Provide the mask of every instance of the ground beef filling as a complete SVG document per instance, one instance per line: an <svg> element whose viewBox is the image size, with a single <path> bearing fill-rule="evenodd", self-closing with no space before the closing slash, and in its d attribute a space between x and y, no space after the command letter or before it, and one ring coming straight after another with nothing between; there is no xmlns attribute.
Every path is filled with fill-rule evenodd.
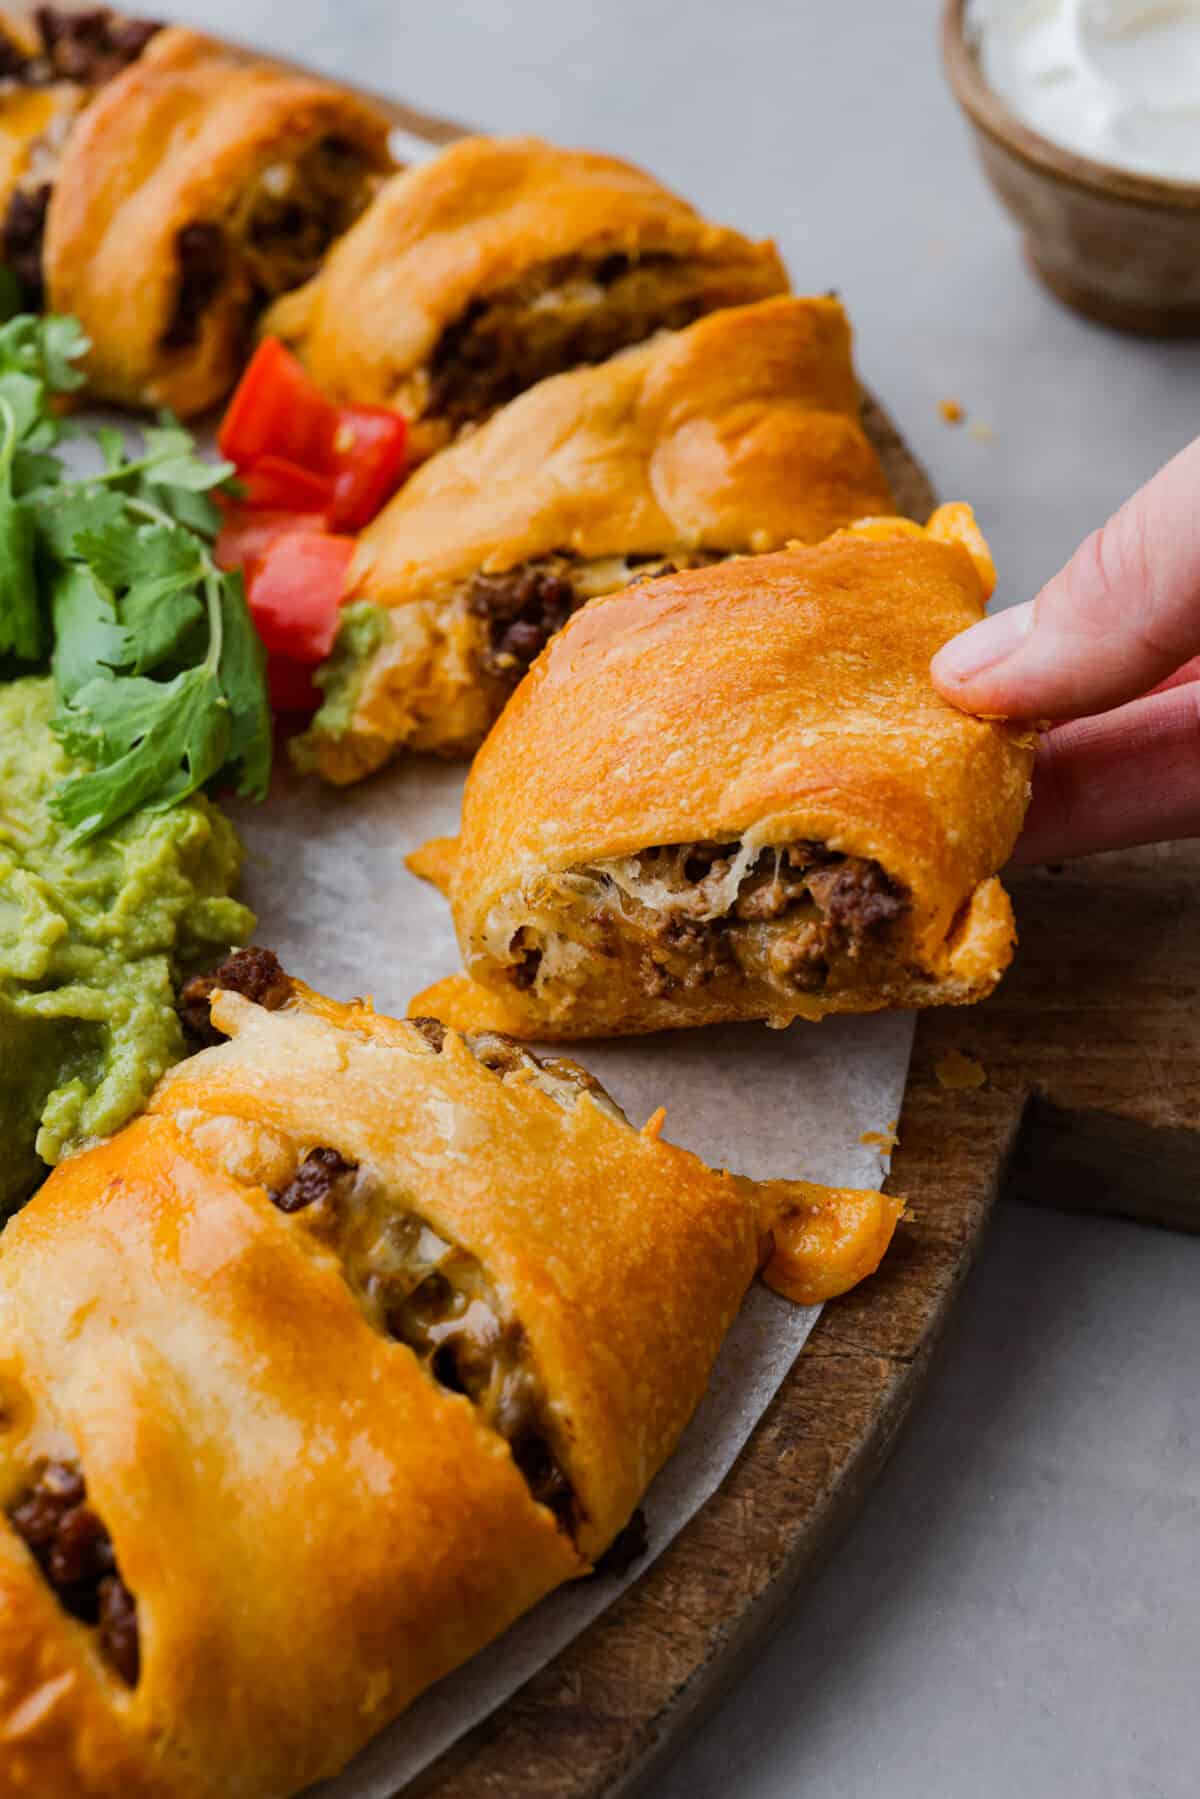
<svg viewBox="0 0 1200 1799"><path fill-rule="evenodd" d="M487 1425L504 1437L534 1499L550 1508L563 1529L573 1534L581 1516L577 1499L552 1446L546 1398L531 1359L523 1327L508 1312L478 1259L440 1234L371 1173L330 1145L317 1144L307 1150L286 1182L269 1193L279 1212L296 1218L338 1257L345 1279L374 1329L412 1348L428 1375L446 1390L466 1395ZM214 989L233 990L273 1011L291 997L291 983L272 952L256 947L236 952L210 974L193 977L181 994L181 1014L192 1037L220 1041L209 1012ZM526 1081L565 1107L573 1106L583 1093L624 1125L629 1123L591 1074L563 1057L536 1057L504 1035L483 1033L464 1039L478 1062L499 1078ZM407 1023L433 1056L442 1053L449 1032L436 1018L414 1018Z"/></svg>
<svg viewBox="0 0 1200 1799"><path fill-rule="evenodd" d="M339 1257L346 1280L375 1329L410 1347L438 1385L469 1397L487 1424L505 1438L534 1499L552 1510L564 1530L573 1531L579 1520L578 1502L551 1446L545 1396L531 1363L523 1327L509 1316L481 1264L389 1194L375 1177L330 1145L311 1146L286 1184L270 1193L274 1205L285 1215L298 1217ZM292 984L273 952L254 945L234 953L210 973L189 979L180 996L180 1015L193 1041L214 1043L222 1040L211 1019L211 996L216 989L234 991L272 1011L291 997ZM525 1079L567 1107L585 1092L620 1122L628 1122L597 1081L577 1064L559 1057L536 1057L499 1033L484 1033L465 1039L479 1063L499 1077ZM448 1030L434 1018L407 1021L435 1056L443 1051Z"/></svg>
<svg viewBox="0 0 1200 1799"><path fill-rule="evenodd" d="M567 574L532 562L499 574L476 574L467 592L468 611L485 621L485 640L479 659L484 674L515 688L548 640L562 628L581 602Z"/></svg>
<svg viewBox="0 0 1200 1799"><path fill-rule="evenodd" d="M162 348L169 350L186 349L198 341L203 317L225 278L228 260L225 233L219 224L208 221L191 223L181 228L175 238L175 252L178 274L175 304L170 321L160 340Z"/></svg>
<svg viewBox="0 0 1200 1799"><path fill-rule="evenodd" d="M233 953L210 972L193 976L184 985L180 993L179 1012L185 1032L195 1046L205 1046L220 1042L224 1039L211 1021L211 997L217 989L235 992L270 1011L280 1009L291 996L292 984L273 951L259 946L249 946Z"/></svg>
<svg viewBox="0 0 1200 1799"><path fill-rule="evenodd" d="M681 567L705 566L721 559L720 553L705 551L674 552L672 556L649 554L584 560L565 550L497 573L477 572L465 590L466 610L484 624L484 639L478 654L482 674L514 689L550 638L563 628L570 616L591 598L679 571Z"/></svg>
<svg viewBox="0 0 1200 1799"><path fill-rule="evenodd" d="M11 194L0 231L4 264L15 274L23 289L26 303L38 309L44 304L44 285L42 255L46 216L51 193L51 183L41 182L34 187L17 187Z"/></svg>
<svg viewBox="0 0 1200 1799"><path fill-rule="evenodd" d="M462 316L444 330L431 359L426 414L444 418L455 428L480 419L542 379L577 366L597 363L664 328L678 329L696 321L712 304L704 293L706 269L663 252L636 256L615 252L597 259L561 258L534 270L522 281L471 302Z"/></svg>
<svg viewBox="0 0 1200 1799"><path fill-rule="evenodd" d="M616 1121L629 1127L629 1120L600 1082L579 1064L570 1059L546 1053L535 1055L508 1036L497 1032L479 1032L464 1039L477 1061L502 1078L512 1077L541 1090L567 1110L573 1107L585 1092L599 1108Z"/></svg>
<svg viewBox="0 0 1200 1799"><path fill-rule="evenodd" d="M446 1040L447 1028L441 1021L431 1017L413 1016L407 1022L426 1042L435 1055L441 1052Z"/></svg>
<svg viewBox="0 0 1200 1799"><path fill-rule="evenodd" d="M376 175L355 143L331 134L312 143L294 162L272 164L263 170L236 224L236 233L256 297L264 301L300 285L316 274L331 243L350 227L367 206L377 185Z"/></svg>
<svg viewBox="0 0 1200 1799"><path fill-rule="evenodd" d="M160 342L165 350L183 350L198 342L204 315L236 266L240 285L248 294L247 323L271 299L301 284L316 272L330 244L348 228L366 207L373 190L372 172L356 145L331 135L312 144L294 161L267 165L226 222L197 221L182 227L174 240L178 277L174 310Z"/></svg>
<svg viewBox="0 0 1200 1799"><path fill-rule="evenodd" d="M507 971L510 981L520 991L530 991L536 986L544 958L544 950L535 940L534 932L522 926L514 934L509 946L510 960Z"/></svg>
<svg viewBox="0 0 1200 1799"><path fill-rule="evenodd" d="M576 871L592 898L589 918L599 934L602 953L631 955L641 991L654 998L706 986L724 976L756 976L778 988L820 993L836 971L844 976L885 939L909 909L909 895L875 861L843 855L813 841L763 849L747 866L731 895L728 880L743 846L736 842L681 845L647 851L610 867L600 865ZM536 986L546 951L526 925L510 940L508 977L520 991Z"/></svg>
<svg viewBox="0 0 1200 1799"><path fill-rule="evenodd" d="M308 1227L339 1256L346 1279L374 1328L411 1348L428 1375L446 1390L467 1396L486 1425L504 1437L534 1500L550 1508L563 1530L572 1531L579 1520L575 1496L550 1444L545 1396L530 1360L522 1324L510 1317L478 1259L440 1235L414 1211L400 1208L369 1175L329 1146L311 1148L288 1185L270 1197L282 1212L303 1216ZM435 1051L434 1033L421 1029Z"/></svg>
<svg viewBox="0 0 1200 1799"><path fill-rule="evenodd" d="M138 1681L140 1660L136 1601L120 1579L110 1535L99 1517L86 1503L85 1479L77 1466L60 1462L48 1462L8 1512L9 1523L31 1551L63 1608L76 1619L97 1630L102 1653L123 1681L132 1688Z"/></svg>
<svg viewBox="0 0 1200 1799"><path fill-rule="evenodd" d="M75 11L43 6L34 9L33 20L40 42L34 50L24 50L9 39L5 44L4 63L0 73L31 87L57 81L71 81L92 89L100 88L138 58L152 37L163 27L157 21L128 17L104 7Z"/></svg>

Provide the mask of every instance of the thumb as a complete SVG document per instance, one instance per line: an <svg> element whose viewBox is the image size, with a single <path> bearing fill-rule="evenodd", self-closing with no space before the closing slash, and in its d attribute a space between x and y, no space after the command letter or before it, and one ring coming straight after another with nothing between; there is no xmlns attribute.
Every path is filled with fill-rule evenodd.
<svg viewBox="0 0 1200 1799"><path fill-rule="evenodd" d="M961 708L988 715L1063 719L1096 714L1144 693L1200 650L1200 443L1198 439L1169 463L1103 527L1086 540L1064 568L1031 602L993 615L949 642L932 661L932 678L944 697Z"/></svg>

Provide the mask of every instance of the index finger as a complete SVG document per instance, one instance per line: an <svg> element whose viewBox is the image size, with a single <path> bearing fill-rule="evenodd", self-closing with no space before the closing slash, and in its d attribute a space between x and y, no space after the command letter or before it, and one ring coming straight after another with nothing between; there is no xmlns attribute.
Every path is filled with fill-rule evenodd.
<svg viewBox="0 0 1200 1799"><path fill-rule="evenodd" d="M1198 439L1181 452L1084 544L1032 602L991 616L949 642L932 662L932 677L945 698L965 709L985 714L1023 718L1074 718L1105 711L1147 691L1200 651L1200 443Z"/></svg>

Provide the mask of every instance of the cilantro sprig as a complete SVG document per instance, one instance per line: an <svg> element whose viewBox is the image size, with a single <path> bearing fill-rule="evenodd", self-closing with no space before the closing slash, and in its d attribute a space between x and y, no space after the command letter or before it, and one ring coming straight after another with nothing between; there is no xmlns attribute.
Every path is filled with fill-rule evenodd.
<svg viewBox="0 0 1200 1799"><path fill-rule="evenodd" d="M0 674L10 677L49 667L56 681L59 708L52 727L69 753L90 766L65 781L50 804L81 840L104 830L136 808L166 809L201 788L233 786L244 797L263 798L270 775L271 728L262 649L250 619L239 574L218 570L211 548L221 520L212 495L233 476L232 464L201 460L191 435L167 414L144 432L140 454L130 456L118 430L82 428L63 417L56 399L82 384L77 364L89 345L73 319L19 314L0 326ZM67 437L89 443L99 464L91 473L72 475L58 451Z"/></svg>

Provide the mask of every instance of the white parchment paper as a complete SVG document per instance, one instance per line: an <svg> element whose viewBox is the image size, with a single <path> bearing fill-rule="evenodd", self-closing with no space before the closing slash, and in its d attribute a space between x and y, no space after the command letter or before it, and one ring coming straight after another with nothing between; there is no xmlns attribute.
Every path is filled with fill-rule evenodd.
<svg viewBox="0 0 1200 1799"><path fill-rule="evenodd" d="M234 812L248 847L243 892L260 917L257 940L274 947L289 970L339 999L369 993L380 1010L403 1015L414 992L460 965L447 908L440 894L408 873L402 858L428 837L456 831L463 776L458 769L414 758L354 790L330 791L291 775L282 756L268 805ZM660 1103L667 1108L666 1135L715 1163L755 1176L797 1176L846 1185L878 1186L887 1165L878 1150L861 1142L864 1133L885 1132L899 1115L911 1039L911 1019L902 1015L879 1015L773 1032L761 1026L733 1027L586 1046L571 1052L592 1069L639 1125ZM625 1576L583 1581L552 1595L494 1645L432 1690L367 1748L341 1777L312 1791L323 1799L385 1799L500 1704L635 1580L720 1484L797 1355L817 1317L755 1287L724 1347L709 1391L672 1459L645 1500L650 1550Z"/></svg>

